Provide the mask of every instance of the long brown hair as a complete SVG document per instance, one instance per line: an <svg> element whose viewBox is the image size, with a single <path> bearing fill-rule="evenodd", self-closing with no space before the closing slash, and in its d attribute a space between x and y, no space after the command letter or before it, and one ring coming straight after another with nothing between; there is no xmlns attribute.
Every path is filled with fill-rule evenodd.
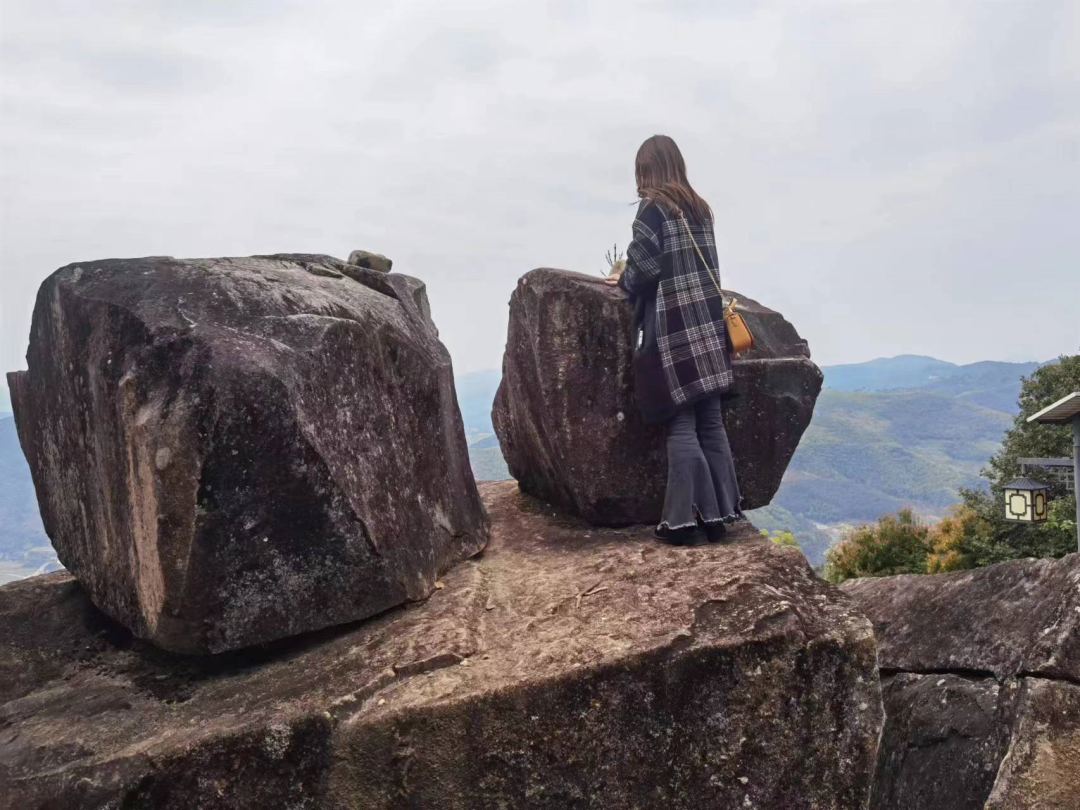
<svg viewBox="0 0 1080 810"><path fill-rule="evenodd" d="M707 202L694 191L687 178L685 162L680 150L672 138L665 135L655 135L644 141L637 153L635 163L635 173L638 196L660 205L675 215L689 215L702 224L712 221L712 212Z"/></svg>

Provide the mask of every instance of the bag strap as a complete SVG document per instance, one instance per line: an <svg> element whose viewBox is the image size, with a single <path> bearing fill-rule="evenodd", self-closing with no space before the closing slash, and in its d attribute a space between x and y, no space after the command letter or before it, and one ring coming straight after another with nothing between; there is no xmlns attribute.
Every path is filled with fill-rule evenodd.
<svg viewBox="0 0 1080 810"><path fill-rule="evenodd" d="M721 304L723 301L723 294L718 280L713 273L705 259L690 229L687 221L685 215L680 215L682 222L699 258L714 284L721 299Z"/></svg>

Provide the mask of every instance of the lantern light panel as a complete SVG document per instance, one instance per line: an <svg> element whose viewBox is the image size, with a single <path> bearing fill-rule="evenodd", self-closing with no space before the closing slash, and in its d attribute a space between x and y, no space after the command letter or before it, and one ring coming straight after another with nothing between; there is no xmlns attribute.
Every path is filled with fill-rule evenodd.
<svg viewBox="0 0 1080 810"><path fill-rule="evenodd" d="M1032 479L1024 478L1018 478L1005 485L1004 490L1006 520L1017 522L1032 523L1038 523L1046 521L1048 516L1048 504L1050 489L1047 485Z"/></svg>

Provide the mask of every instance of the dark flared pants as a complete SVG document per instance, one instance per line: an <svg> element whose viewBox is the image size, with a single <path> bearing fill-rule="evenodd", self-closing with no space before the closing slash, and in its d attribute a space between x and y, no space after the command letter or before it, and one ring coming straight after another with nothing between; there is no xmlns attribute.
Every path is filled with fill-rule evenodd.
<svg viewBox="0 0 1080 810"><path fill-rule="evenodd" d="M666 493L661 525L671 529L693 526L699 520L707 524L741 517L741 500L732 456L723 420L720 395L715 395L681 409L669 423L667 442L668 468Z"/></svg>

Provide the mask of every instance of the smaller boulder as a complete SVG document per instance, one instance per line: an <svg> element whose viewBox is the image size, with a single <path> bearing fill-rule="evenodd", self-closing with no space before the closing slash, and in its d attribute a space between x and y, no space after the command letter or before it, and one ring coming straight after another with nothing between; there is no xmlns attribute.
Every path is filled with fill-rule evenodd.
<svg viewBox="0 0 1080 810"><path fill-rule="evenodd" d="M358 249L351 252L348 260L348 264L357 266L385 273L390 273L392 268L392 260L383 255Z"/></svg>
<svg viewBox="0 0 1080 810"><path fill-rule="evenodd" d="M651 524L660 520L666 487L666 441L664 428L644 424L634 395L631 338L633 314L625 293L600 279L564 270L540 268L523 275L511 297L503 376L493 405L492 422L510 473L526 492L561 507L597 525ZM755 338L755 347L733 361L737 397L729 397L724 406L724 416L745 510L768 506L810 420L823 379L806 342L782 315L736 292L725 293L736 298Z"/></svg>

